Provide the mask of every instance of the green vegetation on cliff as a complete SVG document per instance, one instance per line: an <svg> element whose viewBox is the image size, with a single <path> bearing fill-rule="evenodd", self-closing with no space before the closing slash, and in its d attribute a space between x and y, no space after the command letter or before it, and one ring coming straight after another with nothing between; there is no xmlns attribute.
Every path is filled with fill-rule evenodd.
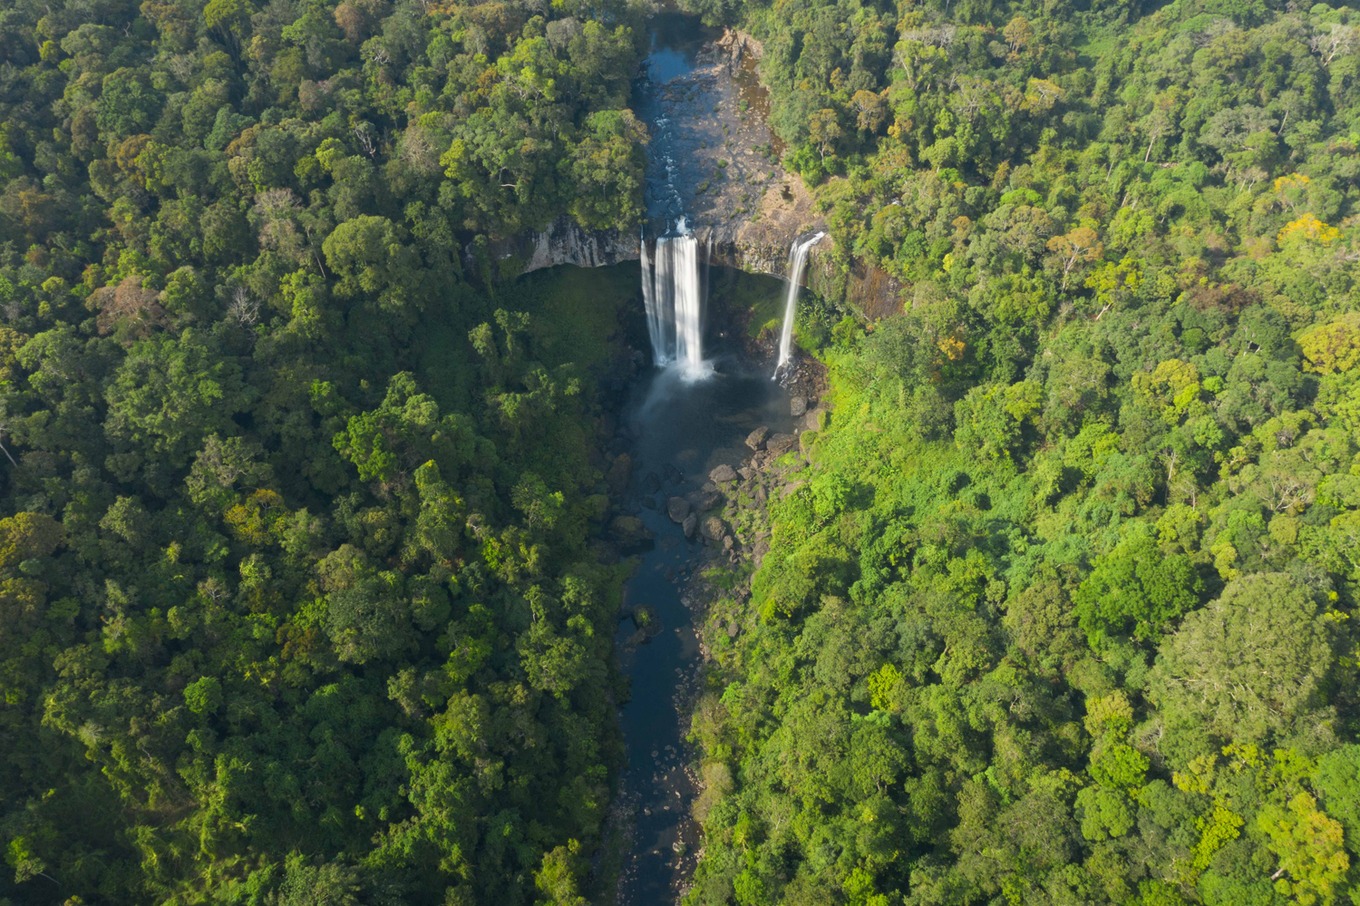
<svg viewBox="0 0 1360 906"><path fill-rule="evenodd" d="M998 904L1360 903L1360 702L1356 702L1360 535L1360 12L1272 3L1060 4L785 0L705 6L708 17L743 23L762 41L776 127L823 207L842 263L855 254L901 280L903 308L867 325L845 321L824 348L835 410L793 492L770 507L771 549L752 578L749 604L722 603L709 636L717 660L694 724L705 753L704 852L691 903ZM744 628L733 642L721 628L735 618Z"/></svg>

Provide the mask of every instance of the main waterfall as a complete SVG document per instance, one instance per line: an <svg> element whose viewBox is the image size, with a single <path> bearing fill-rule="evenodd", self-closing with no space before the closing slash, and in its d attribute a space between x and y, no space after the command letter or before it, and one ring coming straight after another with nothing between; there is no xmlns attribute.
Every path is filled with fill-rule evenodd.
<svg viewBox="0 0 1360 906"><path fill-rule="evenodd" d="M704 361L702 347L703 319L703 297L699 268L698 241L687 229L682 218L675 234L657 238L654 255L649 256L645 237L641 246L642 286L650 339L656 363L660 366L677 365L684 377L697 378L711 373L711 367Z"/></svg>
<svg viewBox="0 0 1360 906"><path fill-rule="evenodd" d="M784 320L780 336L779 355L773 377L777 377L780 369L788 363L791 357L793 329L796 311L796 303L809 249L824 237L824 232L818 232L801 241L795 239L790 250L790 263Z"/></svg>

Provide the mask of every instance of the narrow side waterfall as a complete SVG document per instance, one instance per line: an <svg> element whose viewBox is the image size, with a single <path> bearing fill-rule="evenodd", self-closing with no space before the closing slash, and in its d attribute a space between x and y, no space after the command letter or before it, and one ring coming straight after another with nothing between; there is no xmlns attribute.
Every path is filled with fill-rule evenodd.
<svg viewBox="0 0 1360 906"><path fill-rule="evenodd" d="M818 232L801 241L796 239L791 246L787 294L784 319L780 337L779 356L773 378L777 377L780 369L788 363L791 357L793 328L795 319L797 299L809 249L826 235L822 232Z"/></svg>
<svg viewBox="0 0 1360 906"><path fill-rule="evenodd" d="M703 293L700 279L698 242L692 233L685 232L682 220L679 234L660 237L656 242L654 255L649 256L645 239L641 248L642 286L650 338L656 363L661 367L677 365L684 377L697 378L710 374L711 368L703 359L702 341L703 325Z"/></svg>

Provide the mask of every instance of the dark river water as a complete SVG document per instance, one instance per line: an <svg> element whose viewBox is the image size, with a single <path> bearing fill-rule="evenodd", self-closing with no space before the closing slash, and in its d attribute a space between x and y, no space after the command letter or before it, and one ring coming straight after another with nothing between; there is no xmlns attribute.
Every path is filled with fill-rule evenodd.
<svg viewBox="0 0 1360 906"><path fill-rule="evenodd" d="M723 462L737 467L749 452L743 442L752 429L763 424L778 432L792 430L787 394L769 378L767 367L722 354L715 359L716 373L705 380L688 384L673 371L654 371L636 387L627 414L633 445L634 475L631 493L636 513L656 538L653 549L643 554L638 569L625 588L625 608L645 607L654 614L661 630L646 644L627 646L635 627L630 619L619 625L620 663L630 682L631 697L620 715L629 758L623 785L624 802L634 818L631 850L625 859L619 902L631 906L674 902L692 870L697 838L689 814L696 794L685 741L699 661L694 617L681 598L687 581L700 564L704 553L699 540L689 541L666 513L667 498L699 493L712 469ZM779 294L780 282L770 279L770 293Z"/></svg>
<svg viewBox="0 0 1360 906"><path fill-rule="evenodd" d="M743 441L754 428L763 425L778 433L792 430L787 393L769 378L771 363L743 361L736 344L721 335L725 311L758 303L767 292L776 305L784 290L780 280L745 276L740 300L722 297L734 281L717 279L707 306L705 356L714 366L711 376L689 382L675 370L649 370L633 389L625 412L633 464L629 508L654 536L654 547L640 555L638 568L624 589L625 614L644 607L653 620L649 641L641 642L632 618L621 621L617 637L620 665L629 681L630 697L620 713L628 760L619 795L624 824L630 826L618 891L619 906L647 906L675 902L691 876L698 841L690 813L696 796L691 753L685 742L701 656L694 626L704 603L689 582L707 559L702 540L687 540L681 527L666 515L668 497L699 498L711 470L723 462L738 467L749 453ZM665 13L654 18L645 76L635 85L635 103L650 132L646 192L647 213L653 235L665 232L684 216L695 231L709 226L686 216L708 174L693 150L714 139L712 76L703 74L695 60L703 45L718 36L691 17ZM707 293L707 266L700 262L701 293Z"/></svg>
<svg viewBox="0 0 1360 906"><path fill-rule="evenodd" d="M712 102L705 90L706 82L696 75L697 56L704 45L719 36L720 32L702 27L696 17L673 13L661 13L652 19L649 29L650 48L643 77L634 85L635 108L648 127L650 137L644 195L648 220L653 232L664 233L689 213L699 185L709 176L699 155L693 154L694 145L713 141L711 111L703 106Z"/></svg>

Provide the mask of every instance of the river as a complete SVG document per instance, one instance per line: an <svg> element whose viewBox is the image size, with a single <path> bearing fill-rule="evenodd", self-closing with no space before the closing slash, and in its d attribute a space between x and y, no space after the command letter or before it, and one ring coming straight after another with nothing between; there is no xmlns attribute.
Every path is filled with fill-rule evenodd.
<svg viewBox="0 0 1360 906"><path fill-rule="evenodd" d="M715 271L710 282L702 263L703 294L712 282L713 296L706 304L705 357L713 366L710 376L697 381L675 369L649 369L632 390L624 415L633 467L627 505L655 538L624 589L624 615L616 638L620 664L631 692L620 716L628 756L615 811L626 831L618 891L619 906L647 906L677 901L691 876L699 842L690 810L697 794L686 736L701 659L695 621L702 618L703 600L694 574L712 561L727 562L718 546L706 546L699 531L690 540L667 512L668 499L686 497L702 519L722 513L708 473L721 463L737 467L750 454L744 439L759 425L782 433L793 430L786 391L769 379L770 362L746 359L735 333L737 309L777 307L784 288L778 279ZM651 132L646 198L650 228L655 235L674 228L683 217L697 233L709 226L694 211L706 212L713 181L721 175L712 157L725 129L714 116L716 104L734 105L733 90L712 62L700 63L698 59L719 33L701 28L695 18L666 12L653 20L646 78L638 82L636 103Z"/></svg>
<svg viewBox="0 0 1360 906"><path fill-rule="evenodd" d="M702 603L685 593L694 571L706 561L702 540L689 540L665 510L669 497L700 498L712 469L724 463L736 466L750 453L743 442L752 429L765 424L775 431L792 431L787 394L768 375L768 366L742 360L733 349L720 347L713 376L701 382L686 382L673 371L653 371L637 385L628 406L627 421L633 442L634 475L630 492L631 505L655 538L654 547L641 556L639 566L625 588L625 612L644 606L653 616L658 631L648 643L628 645L635 628L631 618L621 624L618 637L621 666L630 683L631 696L620 716L629 758L621 795L632 820L632 834L619 888L621 906L674 902L692 872L697 840L690 809L696 794L685 738L699 666L699 648L694 623ZM771 295L780 293L779 281L768 280Z"/></svg>

